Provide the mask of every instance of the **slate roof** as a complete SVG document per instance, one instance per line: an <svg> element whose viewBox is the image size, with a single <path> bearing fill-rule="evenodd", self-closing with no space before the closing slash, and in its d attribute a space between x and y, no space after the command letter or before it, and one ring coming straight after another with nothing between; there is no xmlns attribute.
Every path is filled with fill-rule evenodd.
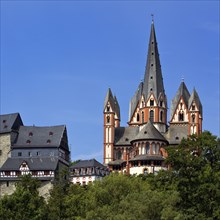
<svg viewBox="0 0 220 220"><path fill-rule="evenodd" d="M111 89L109 88L106 95L104 103L104 111L108 102L109 102L111 107L113 111L114 112L116 113L119 119L120 119L120 109L116 96L113 97Z"/></svg>
<svg viewBox="0 0 220 220"><path fill-rule="evenodd" d="M143 155L139 155L129 160L130 161L134 161L143 160L147 161L154 160L164 161L166 159L160 155L151 155L145 154Z"/></svg>
<svg viewBox="0 0 220 220"><path fill-rule="evenodd" d="M151 92L152 93L153 93L156 99L157 98L158 98L160 94L165 92L163 82L163 80L161 68L159 55L156 37L154 25L153 21L152 23L148 49L147 62L146 67L144 80L144 84L143 93L145 97L147 100Z"/></svg>
<svg viewBox="0 0 220 220"><path fill-rule="evenodd" d="M170 113L171 117L172 118L173 118L173 114L174 114L176 109L181 97L182 97L188 109L188 101L190 97L190 94L184 82L181 82L181 83L176 94L171 103Z"/></svg>
<svg viewBox="0 0 220 220"><path fill-rule="evenodd" d="M145 81L140 83L136 92L132 99L131 98L129 109L129 122L130 120L133 115L139 101L143 94L146 101L152 93L157 100L161 94L164 94L165 100L166 98L165 91L164 89L162 73L159 55L156 37L154 25L152 21L150 37L149 41L148 50L147 60L145 72L144 80Z"/></svg>
<svg viewBox="0 0 220 220"><path fill-rule="evenodd" d="M131 145L130 143L135 137L138 133L139 129L138 127L119 127L115 128L115 140L114 144L115 146L120 145L120 146L123 145Z"/></svg>
<svg viewBox="0 0 220 220"><path fill-rule="evenodd" d="M143 82L141 82L138 87L138 88L135 93L135 94L130 101L129 108L129 119L130 121L132 117L139 102L140 101L143 89Z"/></svg>
<svg viewBox="0 0 220 220"><path fill-rule="evenodd" d="M92 159L88 160L81 160L77 163L69 167L72 169L79 168L97 167L98 168L107 169L104 165L100 163L96 160L95 159Z"/></svg>
<svg viewBox="0 0 220 220"><path fill-rule="evenodd" d="M201 104L199 96L195 89L193 89L192 95L190 97L188 103L188 107L190 108L192 104L192 103L194 100L201 114L201 117L203 115L203 111L202 104Z"/></svg>
<svg viewBox="0 0 220 220"><path fill-rule="evenodd" d="M148 123L143 126L139 132L132 141L132 142L138 140L158 140L162 141L167 142L167 141L164 137L155 127L149 119Z"/></svg>
<svg viewBox="0 0 220 220"><path fill-rule="evenodd" d="M107 164L110 165L121 165L127 161L123 160L113 160L115 161L111 161Z"/></svg>
<svg viewBox="0 0 220 220"><path fill-rule="evenodd" d="M67 138L66 135L66 128L63 124L59 126L37 127L38 126L21 126L19 129L19 133L18 138L16 144L13 145L13 148L20 147L24 148L29 147L57 147L61 146L61 142L63 138ZM65 147L68 151L68 145L66 144L67 145L62 147Z"/></svg>
<svg viewBox="0 0 220 220"><path fill-rule="evenodd" d="M170 145L176 145L180 144L180 143L182 139L183 138L187 138L188 130L188 125L180 124L182 125L172 125L170 126L168 131L165 135L165 136L168 141Z"/></svg>
<svg viewBox="0 0 220 220"><path fill-rule="evenodd" d="M8 158L1 168L0 170L3 171L18 171L21 165L24 161L26 162L28 166L31 171L34 170L38 171L45 170L56 170L58 163L58 159L53 157L42 157L38 158Z"/></svg>
<svg viewBox="0 0 220 220"><path fill-rule="evenodd" d="M18 130L19 126L23 125L23 123L19 113L11 113L13 114L8 114L0 115L0 134L3 133L7 133L12 131L13 130Z"/></svg>

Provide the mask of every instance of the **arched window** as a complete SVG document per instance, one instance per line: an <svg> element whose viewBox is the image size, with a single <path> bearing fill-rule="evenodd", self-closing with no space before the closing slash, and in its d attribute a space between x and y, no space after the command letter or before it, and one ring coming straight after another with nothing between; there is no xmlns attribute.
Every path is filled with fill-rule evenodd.
<svg viewBox="0 0 220 220"><path fill-rule="evenodd" d="M195 114L193 114L192 117L192 123L195 123Z"/></svg>
<svg viewBox="0 0 220 220"><path fill-rule="evenodd" d="M154 100L150 100L150 106L154 106Z"/></svg>
<svg viewBox="0 0 220 220"><path fill-rule="evenodd" d="M152 145L152 154L156 154L156 147L154 142Z"/></svg>
<svg viewBox="0 0 220 220"><path fill-rule="evenodd" d="M163 119L163 111L161 111L160 114L160 120L162 123Z"/></svg>
<svg viewBox="0 0 220 220"><path fill-rule="evenodd" d="M146 143L146 154L150 154L150 147L149 143Z"/></svg>
<svg viewBox="0 0 220 220"><path fill-rule="evenodd" d="M107 116L107 123L110 123L110 116Z"/></svg>
<svg viewBox="0 0 220 220"><path fill-rule="evenodd" d="M154 111L152 109L150 112L150 121L153 122L154 122Z"/></svg>
<svg viewBox="0 0 220 220"><path fill-rule="evenodd" d="M139 123L140 118L139 113L137 113L137 120Z"/></svg>
<svg viewBox="0 0 220 220"><path fill-rule="evenodd" d="M117 159L121 159L122 155L122 152L119 150L117 153Z"/></svg>
<svg viewBox="0 0 220 220"><path fill-rule="evenodd" d="M183 112L179 112L179 121L184 121L184 113Z"/></svg>
<svg viewBox="0 0 220 220"><path fill-rule="evenodd" d="M142 123L144 123L144 112L142 112Z"/></svg>
<svg viewBox="0 0 220 220"><path fill-rule="evenodd" d="M110 106L108 104L107 108L107 112L111 111L110 110Z"/></svg>

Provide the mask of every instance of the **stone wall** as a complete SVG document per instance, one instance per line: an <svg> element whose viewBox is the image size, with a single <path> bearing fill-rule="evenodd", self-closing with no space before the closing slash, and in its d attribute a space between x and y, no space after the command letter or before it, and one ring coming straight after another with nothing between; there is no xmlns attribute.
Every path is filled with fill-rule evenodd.
<svg viewBox="0 0 220 220"><path fill-rule="evenodd" d="M16 181L3 181L1 182L0 183L0 198L4 196L5 195L10 195L15 191L16 187Z"/></svg>
<svg viewBox="0 0 220 220"><path fill-rule="evenodd" d="M10 151L11 145L10 133L6 133L4 134L0 134L0 151L1 149L0 158L0 167L2 166L7 159L9 155Z"/></svg>

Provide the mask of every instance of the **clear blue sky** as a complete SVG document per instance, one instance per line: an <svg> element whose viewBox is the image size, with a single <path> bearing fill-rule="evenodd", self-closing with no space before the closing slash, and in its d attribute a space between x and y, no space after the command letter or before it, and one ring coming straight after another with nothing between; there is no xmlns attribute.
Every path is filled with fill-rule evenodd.
<svg viewBox="0 0 220 220"><path fill-rule="evenodd" d="M153 13L165 87L169 105L179 86L182 76L190 92L195 88L199 94L203 107L203 129L208 130L219 137L219 62L219 1L1 1L1 105L0 114L19 112L25 125L47 126L65 124L67 128L72 160L95 158L102 162L103 146L103 102L109 86L118 99L121 110L121 125L125 126L128 119L129 102L144 75L151 21L151 13Z"/></svg>

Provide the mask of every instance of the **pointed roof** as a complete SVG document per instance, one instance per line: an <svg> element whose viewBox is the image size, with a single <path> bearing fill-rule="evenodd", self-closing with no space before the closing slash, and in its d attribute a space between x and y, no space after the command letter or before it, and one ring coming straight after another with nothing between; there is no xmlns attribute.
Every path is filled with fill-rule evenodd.
<svg viewBox="0 0 220 220"><path fill-rule="evenodd" d="M145 71L144 82L143 93L145 97L145 99L149 98L150 94L153 93L156 99L159 97L160 93L165 93L161 68L159 55L156 37L154 25L154 23L152 20L150 37L149 41L146 67Z"/></svg>
<svg viewBox="0 0 220 220"><path fill-rule="evenodd" d="M144 95L145 100L149 98L152 92L157 100L158 99L161 93L162 95L163 93L166 100L165 90L164 89L162 73L161 68L159 55L156 37L154 25L154 23L152 19L150 38L149 40L148 51L147 60L145 72L144 81L140 83L138 88L135 94L131 100L130 102L129 111L129 121L133 115L138 103L139 102L142 95Z"/></svg>
<svg viewBox="0 0 220 220"><path fill-rule="evenodd" d="M129 121L133 115L139 101L141 97L143 89L143 82L141 82L138 87L138 88L135 93L135 94L130 101L129 112Z"/></svg>
<svg viewBox="0 0 220 220"><path fill-rule="evenodd" d="M104 111L109 101L111 107L113 111L114 112L116 113L119 119L120 119L120 109L116 96L113 97L111 89L109 88L106 95L104 103Z"/></svg>
<svg viewBox="0 0 220 220"><path fill-rule="evenodd" d="M176 94L171 103L171 111L170 109L171 119L177 106L179 102L181 97L182 97L188 109L188 101L190 97L190 94L184 82L182 81L180 85Z"/></svg>
<svg viewBox="0 0 220 220"><path fill-rule="evenodd" d="M156 128L152 123L150 120L149 120L147 124L143 125L145 126L143 127L132 141L132 142L138 140L159 140L167 142L167 141L164 137Z"/></svg>
<svg viewBox="0 0 220 220"><path fill-rule="evenodd" d="M11 113L13 114L8 114L0 115L0 133L7 133L12 131L13 130L18 130L19 126L23 125L23 123L19 113Z"/></svg>
<svg viewBox="0 0 220 220"><path fill-rule="evenodd" d="M201 114L201 117L203 113L202 110L203 109L202 106L199 96L196 90L195 89L194 87L192 94L189 99L188 104L188 108L190 108L192 104L193 101L195 101L196 105L199 110Z"/></svg>

